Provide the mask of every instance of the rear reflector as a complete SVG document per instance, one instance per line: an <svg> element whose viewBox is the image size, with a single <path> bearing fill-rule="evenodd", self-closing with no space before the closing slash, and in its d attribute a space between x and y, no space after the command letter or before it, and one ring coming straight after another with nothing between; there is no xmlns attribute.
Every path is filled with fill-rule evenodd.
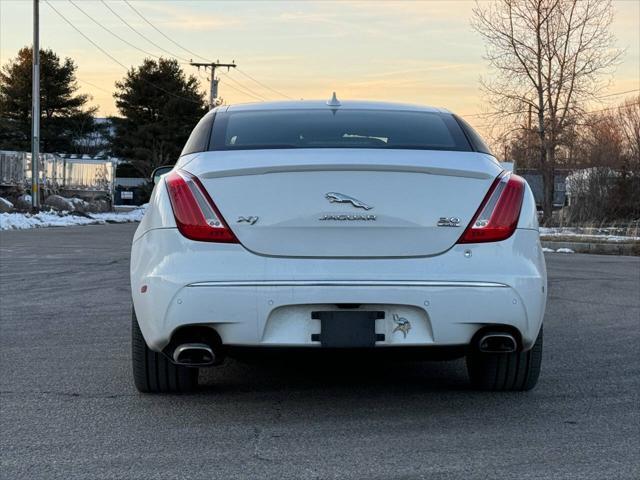
<svg viewBox="0 0 640 480"><path fill-rule="evenodd" d="M525 186L524 179L514 174L509 173L497 178L490 189L473 219L457 243L477 243L501 241L510 237L515 231L518 221L522 204Z"/></svg>
<svg viewBox="0 0 640 480"><path fill-rule="evenodd" d="M237 239L226 223L206 191L198 179L190 173L183 170L177 170L166 175L165 179L177 226L182 235L192 240L212 242L231 243L238 243Z"/></svg>

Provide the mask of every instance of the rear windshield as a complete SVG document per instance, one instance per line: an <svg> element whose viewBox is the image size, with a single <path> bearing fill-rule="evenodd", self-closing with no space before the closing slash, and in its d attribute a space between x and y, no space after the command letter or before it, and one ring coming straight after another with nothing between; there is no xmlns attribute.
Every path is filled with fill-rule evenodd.
<svg viewBox="0 0 640 480"><path fill-rule="evenodd" d="M327 108L317 109L255 111L228 112L216 114L210 148L214 150L235 150L281 148L353 148L414 149L472 151L471 147L463 131L452 115L443 113L373 110L344 110Z"/></svg>

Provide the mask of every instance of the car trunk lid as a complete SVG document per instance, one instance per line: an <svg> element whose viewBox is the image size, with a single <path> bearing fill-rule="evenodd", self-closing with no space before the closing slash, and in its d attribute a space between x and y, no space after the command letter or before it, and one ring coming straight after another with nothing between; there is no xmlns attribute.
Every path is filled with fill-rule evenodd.
<svg viewBox="0 0 640 480"><path fill-rule="evenodd" d="M493 158L487 155L467 152L361 149L291 149L203 153L182 167L199 178L234 233L245 248L260 255L304 257L403 257L437 255L452 247L470 221L501 168Z"/></svg>

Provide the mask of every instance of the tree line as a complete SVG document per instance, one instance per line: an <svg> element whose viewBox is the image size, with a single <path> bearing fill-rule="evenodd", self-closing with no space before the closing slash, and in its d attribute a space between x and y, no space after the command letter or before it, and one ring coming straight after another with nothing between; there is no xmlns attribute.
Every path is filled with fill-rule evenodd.
<svg viewBox="0 0 640 480"><path fill-rule="evenodd" d="M95 154L100 152L125 159L135 167L141 176L148 176L156 166L175 163L193 127L207 111L207 106L195 76L186 76L176 60L161 58L157 60L145 59L140 66L131 68L122 79L115 84L114 97L119 116L109 117L110 125L95 121L96 107L89 106L91 96L78 93L77 66L71 58L62 59L50 49L40 50L41 69L40 103L41 107L41 151L77 154ZM24 47L0 69L0 150L31 151L32 83L32 48ZM95 144L85 141L93 135L98 135L106 141Z"/></svg>
<svg viewBox="0 0 640 480"><path fill-rule="evenodd" d="M569 224L608 223L640 219L640 96L630 96L615 107L581 117L572 118L568 123L558 144L555 159L555 168L581 172L568 177L566 187L572 198L572 203L562 219ZM537 150L538 132L533 128L522 128L512 137L504 140L504 148L508 157L514 161L518 169L540 170L539 156Z"/></svg>
<svg viewBox="0 0 640 480"><path fill-rule="evenodd" d="M635 182L640 170L640 96L631 97L617 108L594 113L587 108L603 99L599 96L608 84L625 51L616 47L610 28L614 14L611 0L494 0L490 2L476 2L471 24L486 43L486 59L492 70L491 77L482 80L482 88L492 111L485 114L486 124L499 129L498 142L505 150L507 159L515 160L518 166L534 168L543 174L543 222L552 221L556 169L607 166ZM140 66L130 69L122 80L116 83L114 96L119 115L110 119L113 125L109 153L129 160L142 174L147 175L157 166L175 161L192 128L206 111L206 105L196 78L184 74L176 60L162 58L157 61L146 59ZM62 60L51 50L42 50L42 104L42 151L75 152L84 148L80 139L102 127L94 121L95 108L88 107L89 96L78 94L75 63L69 58ZM0 71L0 149L30 150L31 96L31 49L24 48ZM629 212L640 212L640 201L632 196ZM633 183L623 191L636 191Z"/></svg>
<svg viewBox="0 0 640 480"><path fill-rule="evenodd" d="M564 130L562 138L557 147L556 164L558 168L571 169L579 169L599 167L606 167L616 170L640 171L640 95L629 97L614 107L582 117L571 118ZM504 140L507 154L519 168L539 169L539 158L536 146L538 133L535 128L524 127L511 137Z"/></svg>
<svg viewBox="0 0 640 480"><path fill-rule="evenodd" d="M638 114L640 99L632 98L614 112L595 115L586 108L604 98L599 96L611 79L615 68L625 52L617 47L610 29L614 13L611 0L495 0L491 2L477 2L471 24L485 41L486 57L493 74L482 82L482 88L493 111L486 115L486 121L500 126L498 140L518 165L536 168L542 175L544 191L543 220L546 224L552 220L556 168L604 165L638 172Z"/></svg>

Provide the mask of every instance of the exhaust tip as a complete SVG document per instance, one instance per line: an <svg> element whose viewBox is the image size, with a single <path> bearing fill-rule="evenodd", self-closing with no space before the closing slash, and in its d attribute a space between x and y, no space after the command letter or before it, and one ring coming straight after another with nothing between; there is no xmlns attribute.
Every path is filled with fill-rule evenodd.
<svg viewBox="0 0 640 480"><path fill-rule="evenodd" d="M515 339L511 334L505 333L488 333L481 337L478 343L478 348L480 352L487 353L514 353L517 349L517 343Z"/></svg>
<svg viewBox="0 0 640 480"><path fill-rule="evenodd" d="M211 347L202 343L189 343L180 345L174 350L173 357L174 364L197 367L214 365L216 358L216 356Z"/></svg>

